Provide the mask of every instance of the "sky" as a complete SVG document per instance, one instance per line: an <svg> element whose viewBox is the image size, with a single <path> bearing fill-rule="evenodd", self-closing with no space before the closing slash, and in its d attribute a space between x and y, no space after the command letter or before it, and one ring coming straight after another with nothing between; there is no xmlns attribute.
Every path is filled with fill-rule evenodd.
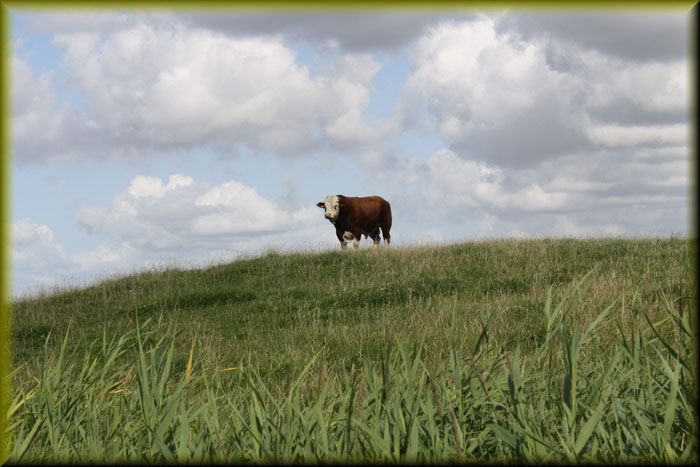
<svg viewBox="0 0 700 467"><path fill-rule="evenodd" d="M385 197L393 207L392 246L443 244L498 238L684 236L690 233L690 165L688 11L537 11L533 12L427 11L318 12L166 11L11 11L12 181L12 293L15 297L89 284L118 275L165 267L202 267L275 251L322 251L341 249L333 228L315 204L331 194Z"/></svg>

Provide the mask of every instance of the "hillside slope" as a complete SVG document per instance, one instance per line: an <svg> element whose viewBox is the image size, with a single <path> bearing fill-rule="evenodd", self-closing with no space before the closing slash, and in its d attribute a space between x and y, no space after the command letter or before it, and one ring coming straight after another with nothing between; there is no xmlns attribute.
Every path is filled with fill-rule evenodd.
<svg viewBox="0 0 700 467"><path fill-rule="evenodd" d="M411 342L422 341L439 355L446 341L456 336L469 347L476 343L484 326L488 326L488 344L510 350L519 345L525 353L537 346L544 332L543 308L550 286L554 303L561 299L579 279L592 270L577 311L584 325L618 297L626 300L627 312L619 318L628 325L641 319L636 310L643 308L654 319L667 301L694 295L691 259L694 241L674 237L669 239L579 239L499 240L417 248L388 248L279 255L275 253L200 270L165 269L109 280L85 289L29 299L13 304L13 364L29 363L30 369L42 352L48 333L53 335L48 347L57 347L70 326L70 346L80 354L88 343L125 332L150 318L163 320L163 327L174 320L179 330L176 360L182 369L195 335L198 361L206 366L231 367L250 357L267 377L282 381L299 370L325 345L321 359L327 369L349 368L353 363L379 359L387 339Z"/></svg>

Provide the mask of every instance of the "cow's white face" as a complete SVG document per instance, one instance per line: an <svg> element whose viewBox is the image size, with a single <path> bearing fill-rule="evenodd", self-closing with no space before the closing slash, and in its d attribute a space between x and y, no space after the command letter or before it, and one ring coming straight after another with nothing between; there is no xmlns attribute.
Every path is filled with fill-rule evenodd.
<svg viewBox="0 0 700 467"><path fill-rule="evenodd" d="M337 195L328 195L323 203L318 203L317 206L324 208L325 214L325 218L335 224L335 220L336 221L339 214L340 201Z"/></svg>

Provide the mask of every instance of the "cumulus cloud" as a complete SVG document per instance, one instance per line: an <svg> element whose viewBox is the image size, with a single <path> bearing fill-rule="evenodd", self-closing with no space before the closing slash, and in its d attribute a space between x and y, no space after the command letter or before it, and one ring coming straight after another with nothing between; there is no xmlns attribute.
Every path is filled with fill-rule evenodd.
<svg viewBox="0 0 700 467"><path fill-rule="evenodd" d="M38 269L51 268L60 268L66 266L69 260L68 255L63 245L55 241L53 231L46 225L33 222L26 217L12 223L12 258L13 264L19 267L33 267Z"/></svg>
<svg viewBox="0 0 700 467"><path fill-rule="evenodd" d="M687 136L688 128L686 124L660 125L629 125L601 124L599 125L592 125L587 129L588 137L596 146L611 147L644 146L651 147L668 146L676 146L685 144L687 141Z"/></svg>
<svg viewBox="0 0 700 467"><path fill-rule="evenodd" d="M585 67L585 74L590 77L590 89L587 102L594 109L609 108L623 102L633 104L641 113L661 114L675 111L680 122L688 117L679 113L687 108L688 95L687 91L688 75L687 63L683 61L676 61L668 63L653 62L640 64L618 60L595 53L584 53L579 55L581 59L581 68Z"/></svg>
<svg viewBox="0 0 700 467"><path fill-rule="evenodd" d="M572 154L586 153L600 146L639 146L684 145L687 141L687 64L679 58L656 62L638 62L569 43L563 44L546 35L530 37L527 41L498 21L501 17L484 16L477 21L439 24L417 42L409 56L415 68L405 84L399 113L407 126L421 124L437 131L450 148L462 157L504 167L530 168L544 161ZM416 122L414 116L426 103L432 119Z"/></svg>
<svg viewBox="0 0 700 467"><path fill-rule="evenodd" d="M580 48L597 51L627 60L650 61L674 61L684 59L687 54L687 26L690 15L686 11L592 12L556 12L514 13L498 17L497 29L514 32L526 40L543 37Z"/></svg>
<svg viewBox="0 0 700 467"><path fill-rule="evenodd" d="M195 207L207 208L204 214L194 220L192 228L196 234L207 235L225 235L230 236L243 235L247 236L266 233L278 233L285 230L292 230L294 225L299 221L303 224L312 220L311 213L313 212L310 207L297 212L290 212L284 211L273 202L262 197L253 189L235 181L230 181L212 188L195 199Z"/></svg>
<svg viewBox="0 0 700 467"><path fill-rule="evenodd" d="M77 210L77 219L83 227L92 233L109 237L115 244L128 244L143 251L181 257L184 245L189 255L196 256L210 249L224 249L232 245L234 239L258 238L267 235L278 235L308 227L319 219L312 205L292 210L285 210L272 201L263 197L254 189L233 180L214 186L199 182L180 174L172 174L165 185L159 177L135 176L128 187L114 199L109 208L87 205Z"/></svg>
<svg viewBox="0 0 700 467"><path fill-rule="evenodd" d="M63 32L54 35L54 44L62 56L62 76L68 85L79 91L83 107L80 112L66 102L58 102L50 75L42 76L40 84L19 57L15 59L16 104L12 110L15 121L15 160L19 163L50 159L89 157L119 159L198 147L213 147L224 153L235 152L243 147L285 156L309 153L329 145L338 149L357 147L382 135L375 122L366 122L362 112L369 102L371 80L381 67L369 54L339 54L326 66L314 72L296 61L296 53L274 37L233 37L202 29L188 29L177 23L162 27L142 20L111 32ZM26 95L38 88L43 99L28 108ZM47 116L40 120L30 118L36 113ZM46 127L51 131L38 133L36 129Z"/></svg>
<svg viewBox="0 0 700 467"><path fill-rule="evenodd" d="M423 162L378 172L370 165L366 166L367 174L387 190L387 198L391 200L395 219L409 222L462 225L464 229L461 237L480 236L576 235L648 234L653 235L683 234L688 227L686 211L677 207L687 205L689 183L686 157L682 155L659 157L637 157L633 149L626 148L622 150L593 151L546 161L532 169L518 169L498 166L463 158L450 149L440 149ZM402 186L390 183L391 178L402 180Z"/></svg>
<svg viewBox="0 0 700 467"><path fill-rule="evenodd" d="M93 123L68 103L59 101L54 83L55 70L45 71L35 74L25 61L15 55L12 59L12 78L13 88L12 111L13 161L21 163L36 163L50 158L56 160L68 160L83 153L85 149L97 145L99 140ZM74 141L80 141L80 145L75 145Z"/></svg>
<svg viewBox="0 0 700 467"><path fill-rule="evenodd" d="M19 57L15 57L13 126L16 163L87 158L143 158L155 154L173 154L206 146L226 155L239 153L243 148L285 156L297 156L327 149L341 152L365 150L414 126L436 133L460 156L506 167L530 167L549 158L586 151L618 134L642 131L659 133L646 139L674 138L687 120L687 65L677 39L685 29L684 14L661 14L657 23L646 14L522 14L494 15L409 13L298 14L233 12L229 14L153 14L139 15L41 14L32 23L54 33L54 44L61 54L62 66L57 72L36 74ZM371 52L386 48L403 50L414 69L404 86L393 121L370 118L366 113L372 94L372 81L382 68ZM309 42L323 58L317 66L302 65L290 43ZM60 79L80 94L80 108L57 98L53 83ZM651 34L660 51L632 44L642 30ZM354 22L370 25L364 34L344 26ZM416 25L409 33L399 33L398 23ZM609 31L614 40L602 39L599 28Z"/></svg>
<svg viewBox="0 0 700 467"><path fill-rule="evenodd" d="M436 129L445 141L467 157L510 166L527 166L552 156L585 148L587 143L582 127L583 117L576 99L575 83L568 82L561 73L548 67L543 49L535 43L521 43L508 36L496 34L493 18L485 17L478 21L466 23L445 23L436 27L418 42L410 57L416 69L407 80L404 92L408 103L419 101L414 95L425 100L434 119Z"/></svg>
<svg viewBox="0 0 700 467"><path fill-rule="evenodd" d="M536 179L532 183L514 189L510 189L514 184L508 180L508 174L504 170L481 163L461 159L453 151L441 150L431 156L422 168L430 183L426 192L430 205L463 216L467 210L475 208L484 209L494 212L505 212L510 211L529 212L560 211L566 203L568 197L565 191L546 190Z"/></svg>
<svg viewBox="0 0 700 467"><path fill-rule="evenodd" d="M73 254L71 258L73 262L80 266L81 269L91 271L110 268L113 271L118 271L125 270L129 267L129 263L139 257L139 252L128 243L130 242L125 242L117 246L115 246L104 243L91 250L77 252Z"/></svg>

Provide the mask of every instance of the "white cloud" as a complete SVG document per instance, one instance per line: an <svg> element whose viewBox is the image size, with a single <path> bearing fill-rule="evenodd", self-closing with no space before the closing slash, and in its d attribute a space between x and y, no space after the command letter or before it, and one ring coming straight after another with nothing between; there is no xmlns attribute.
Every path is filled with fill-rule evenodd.
<svg viewBox="0 0 700 467"><path fill-rule="evenodd" d="M55 241L53 232L46 224L37 224L26 217L12 223L12 260L15 267L23 268L30 267L39 269L48 268L61 268L67 266L70 260L64 246Z"/></svg>
<svg viewBox="0 0 700 467"><path fill-rule="evenodd" d="M439 211L443 209L461 211L474 208L503 211L517 210L522 212L537 211L551 211L561 209L567 201L567 193L546 190L535 180L520 189L507 190L504 170L479 163L459 158L454 152L444 149L432 155L424 164L427 171L429 186L426 199L430 200L431 210L435 209Z"/></svg>
<svg viewBox="0 0 700 467"><path fill-rule="evenodd" d="M77 213L78 222L91 232L107 236L118 243L128 242L134 248L141 249L144 254L158 252L180 256L184 244L187 250L195 256L210 248L221 248L229 246L232 238L262 237L266 235L297 231L319 220L313 207L303 207L296 210L286 210L262 196L254 189L233 180L214 186L199 182L180 174L173 174L165 186L160 178L140 176L134 177L127 189L116 197L109 209L93 206L82 206Z"/></svg>
<svg viewBox="0 0 700 467"><path fill-rule="evenodd" d="M235 181L230 181L215 187L199 196L195 201L195 206L213 209L203 210L204 214L194 219L192 227L194 233L204 235L233 235L280 231L290 226L291 214L282 210L274 203L262 197L253 189Z"/></svg>
<svg viewBox="0 0 700 467"><path fill-rule="evenodd" d="M157 178L138 175L132 181L127 189L128 194L134 198L151 197L160 198L168 191L174 190L178 187L188 186L193 184L193 179L179 174L171 175L167 185L163 187L161 179Z"/></svg>
<svg viewBox="0 0 700 467"><path fill-rule="evenodd" d="M449 209L457 209L472 208L480 204L482 200L488 199L492 202L498 202L498 184L499 171L491 170L484 164L460 159L454 152L444 149L436 152L425 163L431 188L427 192L428 198L433 204Z"/></svg>
<svg viewBox="0 0 700 467"><path fill-rule="evenodd" d="M107 244L101 244L92 250L79 252L75 253L72 258L80 267L89 270L99 270L105 268L112 268L116 267L116 270L122 271L127 269L130 262L135 260L139 256L139 252L133 248L127 241L115 247Z"/></svg>
<svg viewBox="0 0 700 467"><path fill-rule="evenodd" d="M370 102L371 88L370 84L372 79L381 70L381 65L373 59L370 54L358 54L349 56L342 56L332 62L330 66L323 67L319 74L319 81L325 85L323 92L323 98L334 102L332 107L321 111L327 115L326 119L325 132L338 148L349 144L354 145L358 140L368 142L376 140L392 131L391 123L365 117L363 112Z"/></svg>
<svg viewBox="0 0 700 467"><path fill-rule="evenodd" d="M67 102L58 102L54 85L55 71L43 71L36 76L27 63L16 55L12 57L12 140L14 145L13 158L15 162L37 162L44 158L65 159L74 155L75 151L69 142L81 132L84 143L90 144L92 130L89 122L85 121Z"/></svg>
<svg viewBox="0 0 700 467"><path fill-rule="evenodd" d="M366 165L367 174L385 188L386 197L391 201L395 219L404 222L433 223L438 226L461 224L466 230L463 235L489 236L566 235L603 235L647 233L652 234L684 233L688 226L686 213L682 207L688 204L688 187L687 160L680 158L662 158L634 157L634 153L615 151L601 151L563 157L544 162L534 169L518 169L499 167L462 158L449 149L440 149L433 154L423 163L410 166ZM387 182L393 179L400 180L396 185Z"/></svg>
<svg viewBox="0 0 700 467"><path fill-rule="evenodd" d="M643 146L652 146L656 145L673 146L682 145L687 142L688 128L687 124L675 124L671 125L591 125L587 130L589 137L596 145L608 147Z"/></svg>
<svg viewBox="0 0 700 467"><path fill-rule="evenodd" d="M687 109L688 96L687 88L688 76L688 69L685 61L639 63L627 61L607 56L598 52L588 51L576 55L575 64L588 79L587 104L593 107L604 107L625 100L635 103L644 111L658 112Z"/></svg>
<svg viewBox="0 0 700 467"><path fill-rule="evenodd" d="M436 129L450 147L459 148L462 156L506 166L527 166L565 150L575 149L585 144L585 137L579 128L582 117L575 102L576 89L580 83L567 80L564 74L549 67L543 46L535 41L528 43L520 42L507 34L496 34L494 20L486 17L474 22L441 24L420 40L410 55L416 70L408 77L403 96L404 113L417 111L415 103L425 100L434 118Z"/></svg>
<svg viewBox="0 0 700 467"><path fill-rule="evenodd" d="M420 124L419 114L424 101L433 118L428 121L449 147L463 157L503 167L529 168L550 159L592 150L597 147L681 145L686 143L687 65L685 61L639 63L606 55L598 51L578 49L574 44L566 44L544 37L532 37L526 42L505 28L496 28L497 18L483 17L477 21L439 24L416 43L409 56L415 68L406 83L399 108L403 124L407 126Z"/></svg>
<svg viewBox="0 0 700 467"><path fill-rule="evenodd" d="M129 26L104 34L92 32L60 33L55 35L53 43L60 52L61 66L56 72L60 76L42 75L39 80L19 57L15 57L14 97L17 102L14 109L15 160L21 163L49 159L146 157L151 154L195 147L214 147L226 154L244 147L285 156L313 152L327 145L342 149L352 149L389 132L388 123L367 120L363 112L369 102L371 81L382 66L368 54L331 54L328 64L315 72L296 61L296 53L273 36L233 38L203 29L188 29L177 23L158 24L144 20L130 22ZM83 108L79 112L67 102L59 102L52 82L62 79L80 98ZM38 90L43 102L28 103L28 97ZM29 103L44 117L38 121L27 108Z"/></svg>

